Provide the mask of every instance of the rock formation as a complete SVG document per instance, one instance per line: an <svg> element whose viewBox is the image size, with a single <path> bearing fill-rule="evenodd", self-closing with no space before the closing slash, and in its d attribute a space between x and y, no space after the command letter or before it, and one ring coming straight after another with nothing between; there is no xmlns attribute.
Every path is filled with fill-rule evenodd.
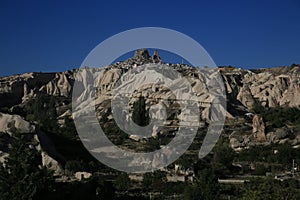
<svg viewBox="0 0 300 200"><path fill-rule="evenodd" d="M54 73L30 73L0 78L0 108L7 111L17 107L23 108L27 106L30 101L35 99L37 94L41 94L47 96L54 96L65 100L56 104L57 115L59 124L63 126L63 122L65 118L70 118L72 114L76 115L76 112L72 113L71 104L72 92L75 74L77 74L84 88L87 78L101 76L95 84L95 91L96 95L90 93L91 90L79 91L81 96L77 99L81 107L88 106L84 100L87 96L95 98L95 104L97 115L100 120L104 115L110 120L113 118L110 112L107 117L106 114L110 109L112 96L112 90L116 87L120 80L128 81L137 78L135 74L131 74L133 69L137 69L144 64L163 63L160 58L158 51L155 51L151 57L146 49L140 49L135 52L133 57L128 59L123 62L118 62L100 69L91 68ZM249 70L245 70L233 68L229 70L220 70L220 76L224 82L227 98L227 105L226 116L230 119L234 120L239 117L244 117L244 113L250 113L254 102L257 100L263 107L275 107L279 106L294 107L300 106L300 65L295 65L290 67L282 67L270 69ZM210 116L210 102L217 96L210 93L218 94L217 89L209 93L208 82L212 81L213 74L206 73L209 69L199 69L183 64L176 64L164 63L171 69L182 74L190 82L192 92L194 92L201 111L200 116L201 123L209 123ZM164 101L173 95L171 91L161 86L141 84L139 88L131 94L131 100L128 106L132 108L133 100L137 98L141 95L145 97L148 110L162 100L167 109L167 118L172 116L175 118L166 122L171 128L160 131L167 132L171 132L176 130L176 126L183 115L174 111L177 105L174 101ZM18 129L26 131L33 131L34 126L27 122L21 117L17 115L2 114L0 118L0 128L4 133L11 134L13 129ZM266 130L263 120L260 116L253 116L253 124L247 125L249 127L253 125L253 133L249 130L246 132L255 137L255 141L262 142L269 141L270 135L266 138ZM241 148L252 142L247 135L242 137L230 140L234 147ZM287 137L275 130L273 139L276 141ZM161 118L164 114L159 110L154 109L152 114L154 118ZM154 128L152 136L156 136L157 127ZM152 75L150 70L148 76ZM184 90L180 85L178 88ZM82 70L82 73L76 73Z"/></svg>
<svg viewBox="0 0 300 200"><path fill-rule="evenodd" d="M250 89L248 85L244 85L240 90L240 91L237 96L237 100L241 102L244 106L248 108L252 108L253 105L255 100L254 99Z"/></svg>
<svg viewBox="0 0 300 200"><path fill-rule="evenodd" d="M253 118L253 135L255 139L255 141L260 142L266 142L266 141L265 124L262 117L259 115L254 115Z"/></svg>
<svg viewBox="0 0 300 200"><path fill-rule="evenodd" d="M269 69L265 69L258 73L254 73L249 71L242 77L243 88L239 92L238 99L242 104L248 108L251 108L252 104L252 99L257 98L261 102L263 106L269 107L284 106L294 107L300 105L300 98L298 98L300 90L300 69L299 65L294 67L277 68L279 70Z"/></svg>
<svg viewBox="0 0 300 200"><path fill-rule="evenodd" d="M42 165L54 169L55 173L59 173L63 170L60 164L48 154L58 155L55 149L53 144L46 144L51 141L45 137L47 136L38 137L43 133L38 133L34 125L31 124L18 115L13 115L0 113L0 138L6 138L0 142L0 161L3 162L5 157L8 155L9 149L8 147L13 138L14 134L19 133L27 134L28 136L35 140L38 144L36 148L41 151L42 161Z"/></svg>
<svg viewBox="0 0 300 200"><path fill-rule="evenodd" d="M35 127L21 117L17 115L12 115L8 114L0 113L0 133L6 133L10 135L11 137L15 132L24 133L34 133L35 131Z"/></svg>
<svg viewBox="0 0 300 200"><path fill-rule="evenodd" d="M81 180L90 178L92 175L91 173L85 172L76 172L74 175L77 180Z"/></svg>
<svg viewBox="0 0 300 200"><path fill-rule="evenodd" d="M133 58L137 60L148 60L150 58L149 53L147 49L138 49L140 50L136 50Z"/></svg>
<svg viewBox="0 0 300 200"><path fill-rule="evenodd" d="M59 96L63 96L68 97L70 96L71 88L71 84L68 77L66 76L69 74L63 73L56 73L55 76L55 78L50 81L44 86L39 89L39 91L43 91L44 90L48 95Z"/></svg>
<svg viewBox="0 0 300 200"><path fill-rule="evenodd" d="M42 165L54 171L56 175L61 173L63 172L61 164L56 160L54 159L50 156L44 151L41 152L42 160Z"/></svg>
<svg viewBox="0 0 300 200"><path fill-rule="evenodd" d="M152 59L153 63L157 63L161 62L161 59L159 55L158 50L155 50L152 56Z"/></svg>

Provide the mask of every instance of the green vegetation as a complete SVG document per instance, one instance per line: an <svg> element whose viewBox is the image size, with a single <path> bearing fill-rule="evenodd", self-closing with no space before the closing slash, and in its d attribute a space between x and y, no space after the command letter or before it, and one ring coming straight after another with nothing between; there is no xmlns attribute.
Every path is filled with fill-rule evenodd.
<svg viewBox="0 0 300 200"><path fill-rule="evenodd" d="M47 199L47 195L53 192L54 181L53 176L53 172L49 170L45 167L40 167L41 163L41 156L37 150L33 143L26 134L15 134L14 141L12 142L9 156L5 159L4 166L0 165L0 196L2 200L22 200Z"/></svg>
<svg viewBox="0 0 300 200"><path fill-rule="evenodd" d="M216 145L213 150L212 167L214 171L214 173L220 177L225 176L228 174L232 174L232 163L236 155L232 148L229 147L229 142L223 138L220 138L220 139Z"/></svg>
<svg viewBox="0 0 300 200"><path fill-rule="evenodd" d="M300 125L300 108L298 107L284 107L266 108L262 106L261 102L257 99L255 99L254 103L252 106L252 111L257 114L261 114L264 120L266 121L269 128L279 128L284 126L288 124L293 125Z"/></svg>
<svg viewBox="0 0 300 200"><path fill-rule="evenodd" d="M252 162L256 162L265 163L269 166L271 167L271 171L276 169L276 171L278 171L286 169L291 169L292 165L292 160L296 160L294 161L298 163L300 162L300 156L299 149L292 148L292 146L288 144L272 144L274 145L264 146L254 146L248 149L243 150L243 151L238 154L236 159L239 161ZM273 152L276 150L276 153Z"/></svg>
<svg viewBox="0 0 300 200"><path fill-rule="evenodd" d="M300 109L298 108L290 108L279 107L275 108L271 108L265 111L262 115L265 121L267 121L270 127L275 128L283 127L284 126L288 124L293 125L300 125Z"/></svg>
<svg viewBox="0 0 300 200"><path fill-rule="evenodd" d="M189 200L196 200L200 199L207 200L212 200L219 199L219 196L220 186L217 178L211 169L207 168L200 171L199 172L196 178L196 180L194 184L190 186L187 186L184 192L184 199Z"/></svg>
<svg viewBox="0 0 300 200"><path fill-rule="evenodd" d="M298 184L296 180L287 180L282 182L271 178L268 178L264 179L252 179L250 182L246 183L245 187L243 189L242 199L245 200L272 200L291 199L299 199L300 197L299 182Z"/></svg>
<svg viewBox="0 0 300 200"><path fill-rule="evenodd" d="M162 191L162 189L164 185L166 182L166 173L159 170L152 173L145 173L143 176L143 180L142 184L144 189L146 190L153 189L155 191Z"/></svg>
<svg viewBox="0 0 300 200"><path fill-rule="evenodd" d="M63 113L67 107L60 110L55 110L58 105L67 105L71 102L63 97L56 97L40 94L23 108L15 107L12 111L38 124L38 128L47 134L53 142L58 152L62 154L64 158L65 175L71 176L78 171L96 172L93 177L87 180L67 182L54 182L52 172L44 168L38 167L40 163L40 154L33 148L29 148L31 141L21 138L25 145L16 138L12 148L12 152L7 159L6 166L0 168L0 199L109 199L149 199L150 195L152 199L229 199L284 199L285 195L289 199L299 199L299 183L292 179L280 182L265 177L266 172L272 172L272 177L277 173L291 169L293 159L300 164L299 149L293 149L289 144L272 144L268 146L254 146L237 153L230 148L228 139L221 137L211 153L199 161L197 155L207 131L206 128L199 129L195 139L189 150L174 163L181 165L182 169L194 169L196 176L193 182L167 182L167 173L160 171L144 174L142 183L135 182L130 180L128 174L122 173L116 173L116 171L105 166L92 157L78 138L73 120L67 117L63 119L66 126L61 127L57 122L57 117ZM172 140L171 134L158 135L158 137L139 142L129 139L127 134L118 128L114 120L108 120L109 113L106 113L100 121L101 126L108 137L115 144L130 149L144 152L158 149ZM257 100L252 107L254 112L262 115L269 129L291 125L300 127L300 108L264 108ZM146 126L149 122L149 118L144 97L140 97L133 105L132 120L140 126ZM218 183L218 178L227 178L231 176L248 174L264 177L259 179L252 179L244 185L230 185ZM233 166L232 162L241 163L242 167ZM109 174L109 179L101 176L108 172L114 172ZM177 118L174 112L168 119ZM237 88L234 88L232 95L236 96ZM250 169L250 163L254 165L255 169ZM173 170L173 165L168 167ZM16 185L12 189L10 185Z"/></svg>
<svg viewBox="0 0 300 200"><path fill-rule="evenodd" d="M259 99L255 98L254 101L253 105L252 106L252 112L254 112L256 114L261 114L265 112L266 108L262 106L261 101L260 103Z"/></svg>
<svg viewBox="0 0 300 200"><path fill-rule="evenodd" d="M124 173L120 173L116 179L114 183L115 188L119 191L125 192L126 191L130 188L131 181L130 180L128 174Z"/></svg>
<svg viewBox="0 0 300 200"><path fill-rule="evenodd" d="M148 125L150 120L149 118L149 114L147 110L146 109L146 105L145 98L142 96L141 98L140 96L138 100L134 102L133 107L132 120L137 124L140 126L144 126Z"/></svg>
<svg viewBox="0 0 300 200"><path fill-rule="evenodd" d="M77 132L75 126L74 121L68 117L64 117L65 126L59 126L57 120L58 114L56 109L57 105L62 104L69 104L70 100L64 97L60 97L48 96L42 93L38 93L35 98L30 101L23 109L23 112L20 108L14 111L19 113L17 114L21 114L29 121L34 121L38 124L38 128L46 134L51 140L53 142L56 149L63 157L66 160L61 160L62 164L65 164L66 170L67 173L71 174L77 171L95 171L97 167L97 169L101 169L106 168L94 158L91 155L86 149L78 138ZM90 163L94 163L91 166Z"/></svg>
<svg viewBox="0 0 300 200"><path fill-rule="evenodd" d="M232 90L231 94L230 94L233 99L237 99L237 97L239 92L238 87L239 86L235 85L234 86L232 89Z"/></svg>

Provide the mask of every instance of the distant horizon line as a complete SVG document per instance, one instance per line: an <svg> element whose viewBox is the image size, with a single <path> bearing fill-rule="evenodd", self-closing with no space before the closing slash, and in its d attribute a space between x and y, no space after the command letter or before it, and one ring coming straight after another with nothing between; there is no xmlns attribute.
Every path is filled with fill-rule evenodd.
<svg viewBox="0 0 300 200"><path fill-rule="evenodd" d="M300 64L294 63L290 65L283 65L264 67L253 67L255 68L249 67L243 67L231 65L217 65L217 68L222 67L232 67L237 69L248 70L259 70L263 69L280 68L287 67L300 66ZM47 71L43 70L39 71L34 71L20 72L9 74L1 74L0 72L0 78L12 76L15 76L30 73L57 73L69 71L70 71L82 68L80 67L74 67L76 68L71 68L59 71ZM195 67L185 63L174 63L166 62L163 64L183 64L188 66ZM122 62L123 61L118 61L108 65L108 66L112 65L118 62ZM102 68L100 67L93 67L87 66L85 67L96 68ZM101 66L104 67L108 67L106 66ZM206 66L202 66L200 67L204 67Z"/></svg>

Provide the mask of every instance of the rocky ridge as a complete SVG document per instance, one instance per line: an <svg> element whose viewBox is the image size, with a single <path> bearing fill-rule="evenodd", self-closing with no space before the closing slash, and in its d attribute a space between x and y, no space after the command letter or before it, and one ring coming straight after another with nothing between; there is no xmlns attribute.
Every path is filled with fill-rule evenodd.
<svg viewBox="0 0 300 200"><path fill-rule="evenodd" d="M224 82L227 98L227 110L226 114L228 121L237 121L243 118L247 118L245 114L250 113L254 104L258 103L267 108L280 106L285 107L300 107L300 65L294 65L290 67L254 70L245 70L234 68L223 67L218 69L220 75ZM70 100L56 106L58 114L57 118L63 127L65 117L71 118L71 101L73 85L75 80L74 76L79 70L73 70L71 71L52 73L30 73L0 78L0 105L2 111L13 112L14 108L26 106L29 101L36 98L37 94L41 94L49 96L62 97ZM117 62L100 70L96 69L87 69L82 79L86 76L92 76L98 73L102 73L101 79L97 80L95 84L97 89L96 102L96 106L99 119L110 109L111 93L121 78L129 71L145 64L158 63L163 63L157 51L156 50L151 57L146 49L137 50L133 58L128 59L123 62ZM271 141L281 142L287 138L287 126L268 132L262 118L257 115L251 116L252 122L249 126L245 121L241 122L252 128L243 135L237 134L237 130L230 133L230 138L231 146L235 149L246 148L249 144L258 143L268 143ZM196 93L197 101L201 103L201 120L206 123L209 122L209 112L210 106L205 102L210 102L212 97L208 92L207 87L207 81L210 77L195 68L182 64L172 64L164 63L169 67L180 73L189 80L192 86L192 90ZM147 100L147 108L155 104L162 104L156 99L167 99L172 95L169 91L162 87L153 85L146 85L135 91L132 95L132 99L136 99L140 96L144 96ZM11 126L26 132L37 134L34 130L33 122L27 122L19 116L15 115L1 114L0 121L2 124L0 128L0 132L10 134ZM294 132L296 140L287 141L296 146L299 144L299 131ZM163 113L157 112L153 117L161 118ZM45 163L49 163L50 158L45 155ZM164 105L159 106L171 107L175 104ZM170 120L167 125L175 124ZM166 131L174 131L173 127ZM133 100L128 105L132 106ZM175 114L169 111L169 115ZM112 119L111 114L107 118ZM81 96L90 94L86 93Z"/></svg>

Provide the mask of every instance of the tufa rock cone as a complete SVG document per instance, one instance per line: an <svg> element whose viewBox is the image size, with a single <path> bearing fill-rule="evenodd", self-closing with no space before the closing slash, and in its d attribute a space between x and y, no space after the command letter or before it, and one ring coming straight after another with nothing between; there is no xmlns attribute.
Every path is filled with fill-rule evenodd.
<svg viewBox="0 0 300 200"><path fill-rule="evenodd" d="M148 60L150 58L149 53L147 49L138 49L140 50L136 50L133 58L137 60Z"/></svg>
<svg viewBox="0 0 300 200"><path fill-rule="evenodd" d="M265 125L264 121L263 120L262 116L258 115L254 115L253 120L253 135L255 139L255 141L260 142L266 142Z"/></svg>
<svg viewBox="0 0 300 200"><path fill-rule="evenodd" d="M161 59L159 55L158 50L155 50L152 56L152 59L153 63L157 63L161 62Z"/></svg>

